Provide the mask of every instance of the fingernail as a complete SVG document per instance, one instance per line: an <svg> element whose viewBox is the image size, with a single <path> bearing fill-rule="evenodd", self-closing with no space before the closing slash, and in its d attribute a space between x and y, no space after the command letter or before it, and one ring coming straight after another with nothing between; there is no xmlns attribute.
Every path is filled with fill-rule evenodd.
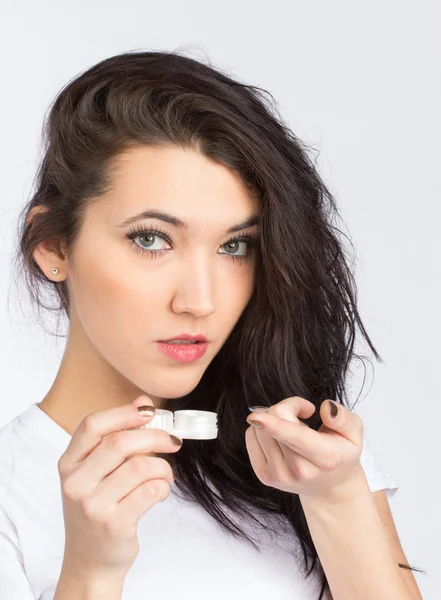
<svg viewBox="0 0 441 600"><path fill-rule="evenodd" d="M183 444L183 440L180 438L171 434L169 434L172 441L174 445L179 446L180 446Z"/></svg>
<svg viewBox="0 0 441 600"><path fill-rule="evenodd" d="M154 415L156 410L154 406L146 405L140 405L142 406L137 406L137 409L142 417L149 417L153 415Z"/></svg>
<svg viewBox="0 0 441 600"><path fill-rule="evenodd" d="M247 418L247 422L252 426L259 429L263 428L264 424L260 421L256 420L248 420Z"/></svg>
<svg viewBox="0 0 441 600"><path fill-rule="evenodd" d="M330 400L329 402L330 404L330 411L331 417L335 418L338 414L338 406L335 402Z"/></svg>
<svg viewBox="0 0 441 600"><path fill-rule="evenodd" d="M248 407L251 412L260 413L267 413L269 408L270 407L260 406L252 406Z"/></svg>

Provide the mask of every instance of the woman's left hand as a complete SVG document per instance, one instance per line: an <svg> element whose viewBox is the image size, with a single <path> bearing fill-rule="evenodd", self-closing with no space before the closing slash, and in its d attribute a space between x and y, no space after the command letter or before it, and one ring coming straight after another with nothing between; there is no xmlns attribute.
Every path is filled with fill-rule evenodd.
<svg viewBox="0 0 441 600"><path fill-rule="evenodd" d="M316 409L313 403L303 398L297 396L287 398L268 408L267 412L254 412L247 418L247 422L260 421L265 426L261 429L250 426L245 432L246 445L253 470L260 481L265 485L301 496L319 497L332 499L349 490L355 481L365 477L360 458L363 442L363 423L360 417L341 404L333 403L338 409L338 414L333 418L330 411L331 401L323 401L320 407L320 416L323 423L317 432L298 419L311 417Z"/></svg>

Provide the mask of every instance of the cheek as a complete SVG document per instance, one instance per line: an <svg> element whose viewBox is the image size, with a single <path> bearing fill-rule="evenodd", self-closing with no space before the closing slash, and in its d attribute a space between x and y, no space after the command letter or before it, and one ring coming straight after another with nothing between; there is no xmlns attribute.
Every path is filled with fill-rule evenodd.
<svg viewBox="0 0 441 600"><path fill-rule="evenodd" d="M246 307L252 295L255 282L255 278L254 273L251 268L243 267L241 270L237 269L233 274L231 271L226 273L223 280L219 285L220 294L216 300L218 316L222 315L225 327L232 329L238 320L243 311Z"/></svg>
<svg viewBox="0 0 441 600"><path fill-rule="evenodd" d="M166 286L165 281L176 281L176 273L153 268L146 259L146 267L140 268L140 259L132 258L131 254L102 241L98 244L96 237L90 242L83 242L76 258L76 281L72 284L76 310L83 328L92 342L107 359L112 356L132 360L147 357L153 339L163 333L157 330L161 323L167 323L170 302L175 286ZM234 268L229 265L219 271L219 278L216 284L216 298L213 299L216 311L212 316L214 329L229 335L251 297L255 280L255 272L252 265Z"/></svg>
<svg viewBox="0 0 441 600"><path fill-rule="evenodd" d="M151 337L160 306L164 306L161 295L161 288L153 284L149 276L140 277L139 270L132 268L129 261L122 261L120 257L89 253L86 259L77 268L77 276L73 291L76 311L83 327L89 337L103 355L110 356L129 355L147 347L147 342Z"/></svg>
<svg viewBox="0 0 441 600"><path fill-rule="evenodd" d="M255 263L253 263L234 269L232 273L227 273L227 278L224 286L229 289L229 294L235 298L235 302L243 305L247 303L252 294L255 284L257 270Z"/></svg>

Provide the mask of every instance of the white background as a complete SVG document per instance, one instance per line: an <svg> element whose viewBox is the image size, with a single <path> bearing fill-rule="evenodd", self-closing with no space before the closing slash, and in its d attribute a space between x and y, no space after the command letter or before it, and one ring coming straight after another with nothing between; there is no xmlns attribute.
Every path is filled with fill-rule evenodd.
<svg viewBox="0 0 441 600"><path fill-rule="evenodd" d="M319 152L317 165L337 202L356 250L356 274L359 292L359 309L367 331L385 363L373 361L357 409L384 468L401 485L390 504L408 562L429 572L415 575L425 600L438 598L440 557L440 333L440 111L439 10L436 2L348 2L236 1L211 2L82 1L2 1L0 20L1 81L0 310L0 426L43 398L56 375L65 340L57 342L41 329L29 308L26 318L20 311L18 299L9 290L13 286L12 257L16 245L16 219L30 192L39 154L40 131L45 110L63 85L101 59L128 50L179 50L195 58L209 61L245 82L265 88L275 96L280 111L295 133ZM353 387L355 400L362 384L363 370L357 369ZM55 322L46 317L46 328L55 332Z"/></svg>

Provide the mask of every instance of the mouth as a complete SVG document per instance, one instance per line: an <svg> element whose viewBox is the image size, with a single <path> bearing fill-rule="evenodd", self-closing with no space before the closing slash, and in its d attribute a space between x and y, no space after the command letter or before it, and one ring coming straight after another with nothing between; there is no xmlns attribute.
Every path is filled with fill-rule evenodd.
<svg viewBox="0 0 441 600"><path fill-rule="evenodd" d="M158 349L169 358L182 362L192 362L197 360L205 354L208 348L208 342L175 340L171 340L169 341L161 341L157 342Z"/></svg>
<svg viewBox="0 0 441 600"><path fill-rule="evenodd" d="M192 341L174 340L159 340L163 343L173 344L180 345L192 345L200 343L202 343L203 342L196 341Z"/></svg>
<svg viewBox="0 0 441 600"><path fill-rule="evenodd" d="M182 333L172 338L165 340L159 340L159 342L173 344L188 344L207 343L208 341L204 335L200 334L194 334L196 335L186 333Z"/></svg>

